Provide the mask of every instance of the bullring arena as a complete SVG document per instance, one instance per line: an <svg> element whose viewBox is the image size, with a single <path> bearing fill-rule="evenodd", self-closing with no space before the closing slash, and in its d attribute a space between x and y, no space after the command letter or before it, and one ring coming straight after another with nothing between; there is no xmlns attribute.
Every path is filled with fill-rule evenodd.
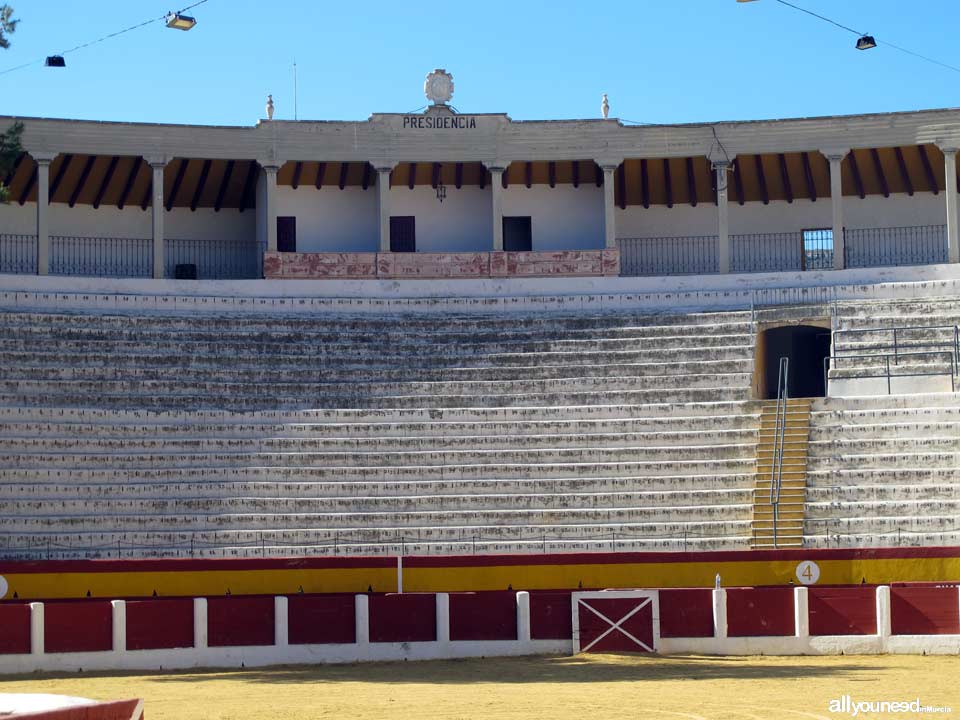
<svg viewBox="0 0 960 720"><path fill-rule="evenodd" d="M699 125L629 127L613 119L516 123L503 114L460 115L440 100L420 114L375 114L366 122L261 121L254 127L186 127L22 118L24 151L7 180L13 202L0 208L0 513L0 666L4 691L137 700L101 716L195 717L464 716L764 718L946 714L960 705L960 483L960 244L956 157L960 142L960 110Z"/></svg>

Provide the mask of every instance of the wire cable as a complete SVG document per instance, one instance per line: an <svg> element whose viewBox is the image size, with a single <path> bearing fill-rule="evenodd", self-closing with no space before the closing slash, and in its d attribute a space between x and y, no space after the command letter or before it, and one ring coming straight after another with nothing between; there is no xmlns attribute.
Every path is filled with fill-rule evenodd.
<svg viewBox="0 0 960 720"><path fill-rule="evenodd" d="M164 15L147 20L123 29L103 36L97 39L84 43L63 51L59 53L60 57L106 41L113 38L139 29L151 24L165 20L168 15ZM0 71L0 76L5 75L24 68L44 62L45 58L41 58L27 63ZM177 11L176 14L181 14L209 1L210 0L198 0L198 1Z"/></svg>

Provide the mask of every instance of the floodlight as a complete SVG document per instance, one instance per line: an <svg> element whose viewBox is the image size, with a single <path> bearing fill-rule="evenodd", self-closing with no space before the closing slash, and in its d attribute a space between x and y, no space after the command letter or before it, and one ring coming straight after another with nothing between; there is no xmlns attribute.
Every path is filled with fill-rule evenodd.
<svg viewBox="0 0 960 720"><path fill-rule="evenodd" d="M166 16L166 25L168 28L186 31L191 29L195 26L197 22L195 18L172 12Z"/></svg>
<svg viewBox="0 0 960 720"><path fill-rule="evenodd" d="M46 57L45 64L46 67L65 67L65 61L63 57L59 55L54 55Z"/></svg>
<svg viewBox="0 0 960 720"><path fill-rule="evenodd" d="M856 49L861 50L866 50L871 49L877 47L877 44L873 36L868 35L864 35L859 38L856 44Z"/></svg>

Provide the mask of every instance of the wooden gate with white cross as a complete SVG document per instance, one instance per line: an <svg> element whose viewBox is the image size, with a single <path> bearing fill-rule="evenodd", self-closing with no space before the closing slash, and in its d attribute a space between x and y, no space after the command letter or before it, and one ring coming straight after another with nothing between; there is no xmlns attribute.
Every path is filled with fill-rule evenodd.
<svg viewBox="0 0 960 720"><path fill-rule="evenodd" d="M618 591L577 592L572 594L573 652L625 652L652 653L658 650L660 641L658 592L654 590L616 590Z"/></svg>

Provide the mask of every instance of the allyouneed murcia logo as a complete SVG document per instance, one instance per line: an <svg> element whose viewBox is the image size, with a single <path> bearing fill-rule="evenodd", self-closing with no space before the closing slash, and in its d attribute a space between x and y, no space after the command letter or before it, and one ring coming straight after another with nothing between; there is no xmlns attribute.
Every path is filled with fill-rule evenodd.
<svg viewBox="0 0 960 720"><path fill-rule="evenodd" d="M854 700L849 694L836 699L831 700L828 708L830 713L843 713L855 718L862 713L913 713L948 714L952 713L952 708L944 706L933 706L925 704L918 698L911 701L868 701Z"/></svg>

